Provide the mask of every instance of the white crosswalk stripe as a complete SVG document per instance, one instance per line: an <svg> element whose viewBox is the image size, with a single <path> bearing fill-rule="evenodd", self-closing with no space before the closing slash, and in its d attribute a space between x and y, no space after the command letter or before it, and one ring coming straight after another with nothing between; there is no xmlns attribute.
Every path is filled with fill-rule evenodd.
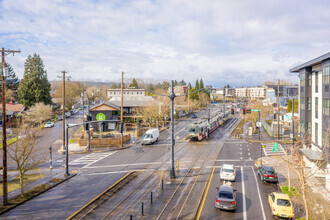
<svg viewBox="0 0 330 220"><path fill-rule="evenodd" d="M273 148L274 148L273 144L265 144L266 147L264 148L263 149L265 156L277 156L286 155L286 153L282 146L279 144L278 143L279 151L277 152L273 152Z"/></svg>
<svg viewBox="0 0 330 220"><path fill-rule="evenodd" d="M86 165L83 167L86 167L99 161L117 152L118 151L112 151L114 152L100 153L93 153L80 158L70 162L69 165L73 166L76 165Z"/></svg>

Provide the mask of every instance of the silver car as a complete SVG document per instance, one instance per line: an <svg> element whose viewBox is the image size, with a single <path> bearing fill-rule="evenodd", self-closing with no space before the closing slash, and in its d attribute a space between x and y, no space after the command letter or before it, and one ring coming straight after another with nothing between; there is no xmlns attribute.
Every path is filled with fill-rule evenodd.
<svg viewBox="0 0 330 220"><path fill-rule="evenodd" d="M226 210L235 211L236 209L236 189L230 186L223 185L219 187L217 187L218 191L217 197L215 203L215 207L219 209Z"/></svg>

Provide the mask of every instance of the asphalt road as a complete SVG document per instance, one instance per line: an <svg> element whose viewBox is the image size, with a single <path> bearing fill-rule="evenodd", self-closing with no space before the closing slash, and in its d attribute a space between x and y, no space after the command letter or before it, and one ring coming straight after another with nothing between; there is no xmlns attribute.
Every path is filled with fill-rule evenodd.
<svg viewBox="0 0 330 220"><path fill-rule="evenodd" d="M277 184L261 182L254 167L254 161L260 157L260 144L252 143L248 143L243 140L227 139L215 163L215 167L214 171L205 201L203 205L199 219L258 219L264 220L273 218L270 213L267 195L272 192L278 191ZM220 178L220 169L223 164L231 164L235 165L237 171L236 176L236 181L232 182L232 186L237 189L236 200L237 198L237 210L234 212L218 210L215 206L215 201L217 192L216 188L224 183Z"/></svg>
<svg viewBox="0 0 330 220"><path fill-rule="evenodd" d="M27 219L64 219L68 217L110 186L130 171L148 168L152 169L152 166L157 166L157 163L169 159L169 133L165 131L161 133L159 144L147 146L142 146L138 144L130 148L122 150L88 154L70 155L70 170L74 169L78 170L78 175L62 184L33 199L1 216L2 219L22 218ZM188 125L192 119L184 119L175 124L175 137L179 137L176 146L178 149L185 144L180 141L188 132ZM61 127L59 121L54 127L44 132L53 132L57 134L49 134L49 141L45 140L39 145L47 152L49 144L57 140L61 139ZM76 120L80 119L77 116Z"/></svg>

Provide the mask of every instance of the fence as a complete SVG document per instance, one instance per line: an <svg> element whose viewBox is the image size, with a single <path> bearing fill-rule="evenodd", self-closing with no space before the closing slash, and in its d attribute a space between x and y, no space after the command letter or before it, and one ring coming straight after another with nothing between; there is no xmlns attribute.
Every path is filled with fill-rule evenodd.
<svg viewBox="0 0 330 220"><path fill-rule="evenodd" d="M90 139L90 146L94 147L111 146L116 146L120 145L121 138L119 135L119 137L101 138L96 138ZM78 141L80 147L81 146L87 146L87 139L80 138ZM129 134L124 134L123 137L123 142L125 143L130 141L131 137L131 135Z"/></svg>

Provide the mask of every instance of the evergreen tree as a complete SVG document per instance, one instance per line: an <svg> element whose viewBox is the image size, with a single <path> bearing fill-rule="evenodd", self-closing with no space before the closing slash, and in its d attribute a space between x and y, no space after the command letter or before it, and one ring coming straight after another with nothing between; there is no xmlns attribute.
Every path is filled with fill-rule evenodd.
<svg viewBox="0 0 330 220"><path fill-rule="evenodd" d="M6 62L4 66L8 68L8 74L6 78L6 88L11 90L16 91L18 87L19 82L18 78L15 73L11 65ZM0 85L2 85L2 77L0 77ZM2 86L0 86L0 92L2 92Z"/></svg>
<svg viewBox="0 0 330 220"><path fill-rule="evenodd" d="M188 84L188 90L189 92L192 88L191 84L189 82Z"/></svg>
<svg viewBox="0 0 330 220"><path fill-rule="evenodd" d="M162 89L168 90L167 89L170 87L170 83L166 81L163 81L162 85Z"/></svg>
<svg viewBox="0 0 330 220"><path fill-rule="evenodd" d="M204 89L204 84L202 78L200 80L199 87L200 89Z"/></svg>
<svg viewBox="0 0 330 220"><path fill-rule="evenodd" d="M196 79L195 88L194 86L195 90L201 89L200 88L200 87L198 79Z"/></svg>
<svg viewBox="0 0 330 220"><path fill-rule="evenodd" d="M173 84L175 84L172 86L176 87L174 86L178 86L178 81L176 79Z"/></svg>
<svg viewBox="0 0 330 220"><path fill-rule="evenodd" d="M111 88L112 89L117 89L118 87L116 83L112 83Z"/></svg>
<svg viewBox="0 0 330 220"><path fill-rule="evenodd" d="M129 88L132 88L139 89L139 87L138 83L134 77L132 81L132 82L129 86Z"/></svg>
<svg viewBox="0 0 330 220"><path fill-rule="evenodd" d="M47 72L44 68L43 60L41 59L39 55L35 54L33 56L29 55L25 63L25 69L23 79L19 82L19 86L17 91L19 102L27 107L30 107L37 103L41 102L45 104L51 104L51 98L50 94L51 86L48 81Z"/></svg>

